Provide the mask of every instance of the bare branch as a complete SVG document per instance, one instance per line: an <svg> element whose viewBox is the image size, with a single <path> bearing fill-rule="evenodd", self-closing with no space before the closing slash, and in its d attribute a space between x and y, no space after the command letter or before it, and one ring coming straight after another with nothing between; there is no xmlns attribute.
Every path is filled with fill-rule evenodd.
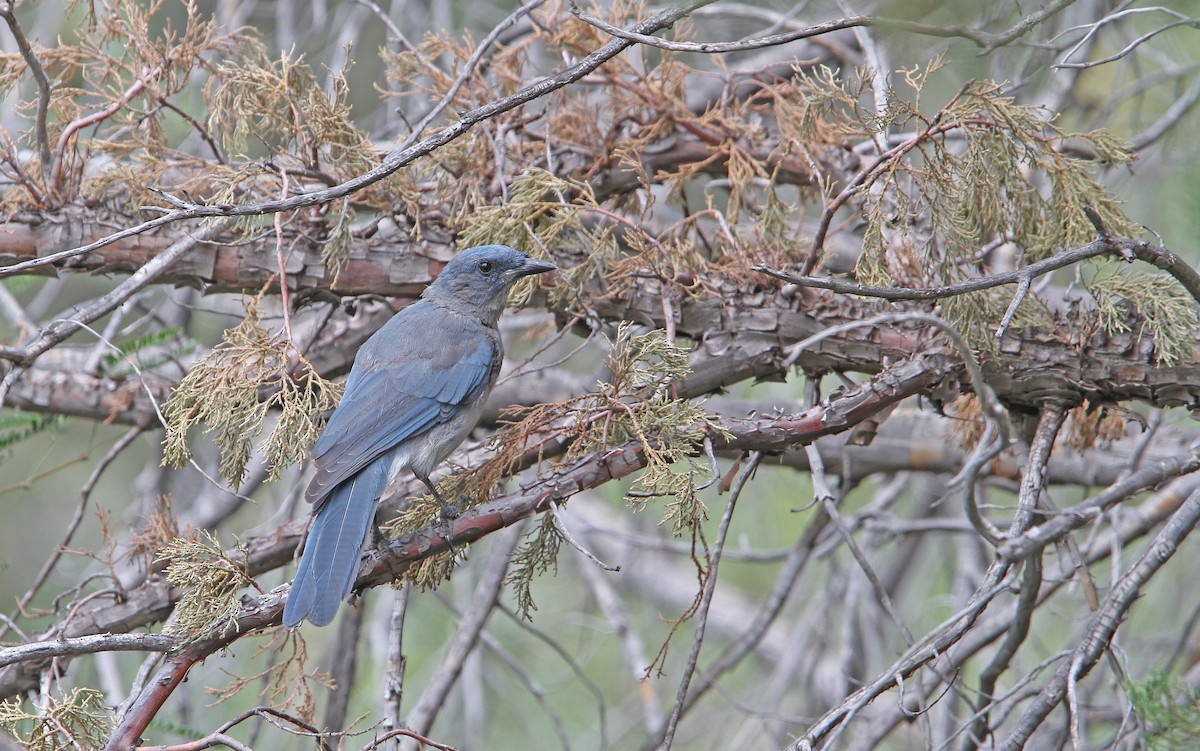
<svg viewBox="0 0 1200 751"><path fill-rule="evenodd" d="M139 633L102 633L93 635L58 639L52 641L28 643L0 649L0 666L6 666L32 660L42 660L53 657L75 656L107 651L141 651L166 652L178 646L181 640L177 637L168 635Z"/></svg>
<svg viewBox="0 0 1200 751"><path fill-rule="evenodd" d="M402 144L401 149L413 145L425 130L450 104L464 85L475 73L476 67L498 38L519 20L537 8L544 4L545 0L528 0L511 13L483 38L464 65L461 73L434 107L413 127L410 137Z"/></svg>
<svg viewBox="0 0 1200 751"><path fill-rule="evenodd" d="M962 38L974 43L986 52L1012 41L1064 8L1075 0L1058 0L1035 13L1025 16L1020 23L1002 33L991 33L960 25L940 26L899 19L867 15L851 16L784 33L735 42L671 42L641 33L621 29L583 11L573 0L569 11L581 20L615 37L650 46L673 51L719 54L772 47L841 30L862 27L876 27L926 36L945 38Z"/></svg>
<svg viewBox="0 0 1200 751"><path fill-rule="evenodd" d="M1067 69L1085 69L1105 64L1123 58L1135 49L1156 36L1172 29L1187 26L1195 27L1200 26L1200 19L1189 18L1179 13L1163 7L1130 9L1112 14L1091 25L1083 39L1064 55L1061 62L1055 64L1054 68ZM1098 59L1080 62L1067 62L1067 58L1096 34L1102 26L1128 14L1154 11L1162 12L1177 17L1175 21L1165 24L1140 36L1116 52Z"/></svg>
<svg viewBox="0 0 1200 751"><path fill-rule="evenodd" d="M759 264L754 269L797 286L825 289L841 294L849 294L895 301L919 301L943 299L1014 283L1027 284L1030 280L1094 257L1115 254L1124 256L1133 252L1134 246L1146 244L1142 241L1119 239L1098 239L1082 246L1066 250L1019 269L939 287L916 288L896 287L880 287L847 282L836 278L799 275Z"/></svg>
<svg viewBox="0 0 1200 751"><path fill-rule="evenodd" d="M56 320L44 328L34 340L20 347L0 346L0 359L5 359L21 365L29 365L39 356L74 333L84 324L88 324L117 308L176 261L212 237L221 233L233 223L227 219L212 224L194 235L187 236L179 240L149 261L103 296L80 306L71 317ZM6 389L0 389L0 403L4 400Z"/></svg>
<svg viewBox="0 0 1200 751"><path fill-rule="evenodd" d="M700 651L703 644L709 610L715 591L719 567L734 509L748 480L752 477L762 458L762 454L754 451L733 488L721 519L704 574L704 583L695 617L695 630L693 642L677 693L675 703L665 729L661 748L668 750L672 747L676 730L684 709L690 684L696 671Z"/></svg>
<svg viewBox="0 0 1200 751"><path fill-rule="evenodd" d="M1006 560L1015 562L1035 555L1047 545L1060 539L1071 531L1084 526L1094 520L1107 509L1137 493L1175 478L1200 470L1200 447L1173 458L1146 465L1108 488L1083 502L1055 513L1051 518L1001 543L998 549L998 554Z"/></svg>
<svg viewBox="0 0 1200 751"><path fill-rule="evenodd" d="M997 698L994 694L999 677L1008 669L1019 648L1029 635L1029 628L1038 600L1042 579L1042 563L1039 556L1027 560L1017 602L1012 617L1012 624L1004 640L980 675L975 720L963 740L962 751L973 751L983 743L989 732L989 710L993 708Z"/></svg>
<svg viewBox="0 0 1200 751"><path fill-rule="evenodd" d="M338 185L318 191L297 194L285 199L238 205L194 205L186 209L171 210L156 218L124 229L87 245L58 252L36 259L0 268L0 278L28 271L96 250L117 241L177 221L210 217L258 216L324 204L345 197L376 183L408 164L459 138L477 124L548 94L584 77L632 45L630 41L615 38L574 64L513 93L462 113L456 122L406 147L399 148L387 154L377 166ZM632 27L635 33L647 33L669 26L695 9L714 0L692 0L691 3L669 8Z"/></svg>
<svg viewBox="0 0 1200 751"><path fill-rule="evenodd" d="M476 647L486 621L494 609L507 573L509 556L521 538L517 529L512 529L498 536L488 558L480 568L480 575L469 608L458 620L458 627L436 671L406 717L405 727L423 734L428 734L450 690L458 679L467 656Z"/></svg>
<svg viewBox="0 0 1200 751"><path fill-rule="evenodd" d="M33 75L39 91L35 121L35 129L42 169L43 179L48 190L54 190L51 180L54 162L47 127L47 118L52 90L51 84L43 66L31 46L15 16L13 0L6 0L0 6L0 16L4 19L13 35L22 56Z"/></svg>
<svg viewBox="0 0 1200 751"><path fill-rule="evenodd" d="M1062 663L1034 701L1024 711L1017 726L997 748L1001 751L1020 751L1048 714L1064 700L1069 682L1086 675L1105 652L1129 608L1145 583L1172 558L1178 547L1200 521L1200 492L1194 492L1155 538L1153 542L1128 571L1117 580L1100 608L1091 618L1083 636L1068 661Z"/></svg>
<svg viewBox="0 0 1200 751"><path fill-rule="evenodd" d="M23 612L37 594L69 546L80 524L83 520L92 492L100 478L108 468L133 441L145 431L141 426L135 426L119 438L108 450L93 470L81 490L79 500L72 518L68 523L61 539L36 576L27 590L19 599L16 606L17 613ZM0 637L4 636L8 629L7 625L0 627ZM16 613L9 617L15 619Z"/></svg>

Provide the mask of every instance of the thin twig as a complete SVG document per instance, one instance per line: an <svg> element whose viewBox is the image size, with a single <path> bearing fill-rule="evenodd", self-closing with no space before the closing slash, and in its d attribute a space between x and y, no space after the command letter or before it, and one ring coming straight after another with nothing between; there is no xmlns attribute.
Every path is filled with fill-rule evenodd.
<svg viewBox="0 0 1200 751"><path fill-rule="evenodd" d="M960 481L963 486L963 507L968 520L972 526L980 535L994 546L1000 543L1004 538L1003 533L981 514L976 498L979 475L983 468L1004 450L1008 446L1003 439L995 439L997 431L995 424L989 421L985 425L983 432L971 454L957 475L946 483L948 487L953 487Z"/></svg>
<svg viewBox="0 0 1200 751"><path fill-rule="evenodd" d="M710 476L708 480L702 484L694 487L697 492L706 489L721 480L722 476L713 447L711 436L705 435L703 443L704 453L709 460L710 472Z"/></svg>
<svg viewBox="0 0 1200 751"><path fill-rule="evenodd" d="M24 610L36 595L67 549L84 516L92 491L104 472L121 453L146 429L142 426L135 426L124 434L111 446L91 473L80 491L80 497L73 516L64 532L60 541L44 564L25 594L18 600L13 618ZM0 639L5 635L8 627L0 628Z"/></svg>
<svg viewBox="0 0 1200 751"><path fill-rule="evenodd" d="M643 640L627 610L626 604L607 577L593 566L582 565L579 570L597 606L609 624L620 645L630 677L635 682L640 682L639 691L633 692L637 696L642 723L648 735L657 736L665 725L652 683L640 683L648 660ZM597 706L603 713L605 704L602 695L597 697ZM602 734L607 731L606 724L601 716L599 724ZM519 624L528 625L523 619L513 618ZM600 748L610 748L609 744L603 743ZM585 676L580 676L586 683L590 683Z"/></svg>
<svg viewBox="0 0 1200 751"><path fill-rule="evenodd" d="M415 45L410 41L406 37L387 14L383 10L380 6L371 0L353 0L358 4L368 8L385 26L392 37L408 51L412 51L416 49Z"/></svg>
<svg viewBox="0 0 1200 751"><path fill-rule="evenodd" d="M104 237L92 243L0 268L0 278L62 261L109 245L117 241L177 221L208 217L256 216L320 205L357 192L386 178L401 168L464 135L475 125L555 91L584 77L631 46L633 42L614 38L580 60L511 94L461 113L457 121L407 147L400 147L388 153L377 166L340 184L314 192L297 194L287 199L241 204L192 205L186 209L179 209ZM693 0L688 3L663 10L630 28L634 33L649 33L671 25L692 11L716 0Z"/></svg>
<svg viewBox="0 0 1200 751"><path fill-rule="evenodd" d="M619 572L622 568L618 565L612 565L604 562L588 550L571 535L562 518L559 504L553 503L549 507L555 529L567 542L597 567L610 572Z"/></svg>
<svg viewBox="0 0 1200 751"><path fill-rule="evenodd" d="M770 592L753 618L742 633L714 660L710 668L695 681L695 687L689 694L685 703L685 712L699 701L709 689L714 688L719 679L742 663L744 659L753 654L762 641L771 625L775 623L801 575L814 556L817 541L826 527L829 517L819 509L805 532L799 536L782 565Z"/></svg>
<svg viewBox="0 0 1200 751"><path fill-rule="evenodd" d="M839 209L854 196L859 194L878 171L890 163L895 164L906 154L933 135L960 127L958 123L941 124L941 118L951 108L974 82L968 82L937 112L924 129L909 139L877 155L873 161L861 169L832 200L823 207L821 217L806 257L801 267L800 274L806 277L815 269L822 256L826 237L834 217Z"/></svg>
<svg viewBox="0 0 1200 751"><path fill-rule="evenodd" d="M1019 279L1017 288L996 330L995 336L997 340L1002 339L1013 319L1020 304L1025 298L1030 288L1032 277L1033 276L1027 273Z"/></svg>
<svg viewBox="0 0 1200 751"><path fill-rule="evenodd" d="M998 595L1008 590L1010 585L1005 577L1007 566L993 564L979 587L965 606L932 630L910 648L894 663L822 716L817 722L810 724L805 734L788 747L788 751L811 751L819 740L845 723L850 717L893 686L897 675L908 676L924 665L939 658L950 646L958 642L971 628L979 616Z"/></svg>
<svg viewBox="0 0 1200 751"><path fill-rule="evenodd" d="M464 65L463 70L439 101L412 129L410 136L399 148L403 149L413 145L428 125L451 104L459 91L475 74L475 68L497 39L503 32L512 26L521 18L543 4L546 0L529 0L511 13L488 33L472 53Z"/></svg>
<svg viewBox="0 0 1200 751"><path fill-rule="evenodd" d="M283 250L283 212L277 212L273 218L273 224L275 235L275 248L279 279L280 300L282 309L283 331L289 345L294 346L294 339L291 327L291 311L286 263ZM279 171L281 176L281 199L286 199L289 191L289 175L287 170L281 167Z"/></svg>
<svg viewBox="0 0 1200 751"><path fill-rule="evenodd" d="M506 648L500 639L485 631L480 634L481 643L504 663L542 710L552 727L561 747L565 751L571 751L570 738L565 728L562 716L555 709L547 697L548 692L532 674L519 658Z"/></svg>
<svg viewBox="0 0 1200 751"><path fill-rule="evenodd" d="M1165 24L1140 36L1120 50L1099 59L1076 63L1060 62L1051 67L1058 69L1087 69L1118 60L1127 55L1139 46L1160 34L1175 28L1183 26L1190 26L1194 28L1200 26L1200 19L1186 19Z"/></svg>
<svg viewBox="0 0 1200 751"><path fill-rule="evenodd" d="M916 640L910 629L896 609L887 591L866 555L853 536L837 508L834 498L824 478L823 462L814 444L806 444L805 449L809 459L810 471L817 500L822 506L868 581L880 605L896 625L907 644L911 646Z"/></svg>
<svg viewBox="0 0 1200 751"><path fill-rule="evenodd" d="M242 713L218 727L214 732L197 740L173 745L145 746L137 747L138 751L197 751L217 745L224 745L230 748L249 751L250 746L234 740L228 735L228 731L250 718L257 717L296 736L317 738L319 751L327 751L328 747L324 742L323 734L310 724L288 714L272 708L260 706Z"/></svg>
<svg viewBox="0 0 1200 751"><path fill-rule="evenodd" d="M212 135L205 126L198 121L190 114L161 95L156 95L156 99L159 105L173 112L190 125L209 148L217 162L223 165L227 164L227 160Z"/></svg>
<svg viewBox="0 0 1200 751"><path fill-rule="evenodd" d="M173 60L169 58L154 69L139 77L115 100L99 111L78 118L65 125L57 140L51 173L47 176L47 186L50 191L59 192L68 148L73 137L79 130L108 119L117 113L146 88L147 83L162 76L168 69Z"/></svg>
<svg viewBox="0 0 1200 751"><path fill-rule="evenodd" d="M1124 619L1124 615L1141 592L1143 586L1171 559L1178 548L1200 521L1200 490L1193 493L1175 513L1132 567L1113 586L1100 609L1092 616L1071 658L1060 666L1035 700L1027 706L1017 725L1004 742L997 747L998 751L1019 751L1027 747L1029 738L1045 719L1065 699L1068 683L1086 675L1101 657Z"/></svg>
<svg viewBox="0 0 1200 751"><path fill-rule="evenodd" d="M700 650L703 644L709 610L715 590L719 565L734 510L742 491L760 463L762 456L761 452L752 452L733 489L721 519L705 576L704 588L695 617L696 627L692 647L681 679L674 706L665 730L661 748L667 751L671 748L678 725L684 709L690 684L696 672Z"/></svg>
<svg viewBox="0 0 1200 751"><path fill-rule="evenodd" d="M534 627L530 621L500 602L496 607L516 626L547 646L568 666L575 677L595 700L599 730L599 748L604 749L610 748L607 735L607 727L604 695L600 688L585 672L582 666L574 656L574 652L569 650L545 632ZM585 570L595 573L594 568L581 566L580 570Z"/></svg>
<svg viewBox="0 0 1200 751"><path fill-rule="evenodd" d="M53 168L53 159L47 125L47 118L52 90L51 84L43 66L31 46L15 16L13 0L9 0L0 5L0 17L4 18L16 42L20 53L34 76L39 92L35 120L35 129L42 169L42 178L46 187L52 190L50 179Z"/></svg>
<svg viewBox="0 0 1200 751"><path fill-rule="evenodd" d="M716 54L761 49L850 28L875 26L887 29L934 37L967 39L987 51L1008 43L1075 0L1059 0L1051 5L1024 18L1022 22L1002 33L990 33L961 25L941 26L877 16L852 16L810 26L789 32L734 42L672 42L644 34L623 30L581 10L573 0L569 7L570 12L581 20L616 37L646 45L674 51Z"/></svg>
<svg viewBox="0 0 1200 751"><path fill-rule="evenodd" d="M1089 258L1121 252L1119 245L1126 242L1130 247L1138 242L1128 240L1116 242L1104 239L1098 239L1080 247L1067 250L1019 269L943 286L918 288L869 286L845 281L836 278L799 275L758 264L752 268L757 271L795 285L829 290L841 294L849 294L895 301L922 301L943 299L1028 280L1080 262Z"/></svg>

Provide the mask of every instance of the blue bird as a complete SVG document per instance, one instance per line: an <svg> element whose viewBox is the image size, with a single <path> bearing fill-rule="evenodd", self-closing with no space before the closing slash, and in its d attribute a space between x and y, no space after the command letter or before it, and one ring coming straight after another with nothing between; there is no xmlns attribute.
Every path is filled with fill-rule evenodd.
<svg viewBox="0 0 1200 751"><path fill-rule="evenodd" d="M442 503L428 475L456 448L476 424L501 367L503 351L497 323L513 284L522 277L551 271L557 267L506 246L490 245L468 249L455 256L415 303L402 309L363 344L356 356L343 397L313 449L316 472L305 495L313 507L314 518L283 613L283 624L290 628L306 619L318 626L328 624L351 591L377 502L384 489L404 470L410 469Z"/></svg>

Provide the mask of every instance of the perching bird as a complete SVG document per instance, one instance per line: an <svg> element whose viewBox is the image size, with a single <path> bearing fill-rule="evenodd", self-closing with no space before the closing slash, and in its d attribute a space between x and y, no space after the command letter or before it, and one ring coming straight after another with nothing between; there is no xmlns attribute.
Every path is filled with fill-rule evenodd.
<svg viewBox="0 0 1200 751"><path fill-rule="evenodd" d="M442 501L428 477L433 469L457 447L475 425L501 367L503 351L497 323L513 284L522 277L551 271L557 267L506 246L491 245L472 248L456 255L416 302L402 309L360 348L347 381L345 393L313 450L316 473L306 493L315 514L283 614L283 625L293 628L306 618L315 625L328 624L351 591L379 495L404 469L409 469Z"/></svg>

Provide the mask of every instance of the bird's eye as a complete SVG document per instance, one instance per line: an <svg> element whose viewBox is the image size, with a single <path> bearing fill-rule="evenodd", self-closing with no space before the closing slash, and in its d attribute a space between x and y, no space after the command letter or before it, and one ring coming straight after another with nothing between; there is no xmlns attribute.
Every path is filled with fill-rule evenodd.
<svg viewBox="0 0 1200 751"><path fill-rule="evenodd" d="M489 261L484 260L479 262L478 267L481 273L486 274L490 274L493 269L493 264Z"/></svg>

